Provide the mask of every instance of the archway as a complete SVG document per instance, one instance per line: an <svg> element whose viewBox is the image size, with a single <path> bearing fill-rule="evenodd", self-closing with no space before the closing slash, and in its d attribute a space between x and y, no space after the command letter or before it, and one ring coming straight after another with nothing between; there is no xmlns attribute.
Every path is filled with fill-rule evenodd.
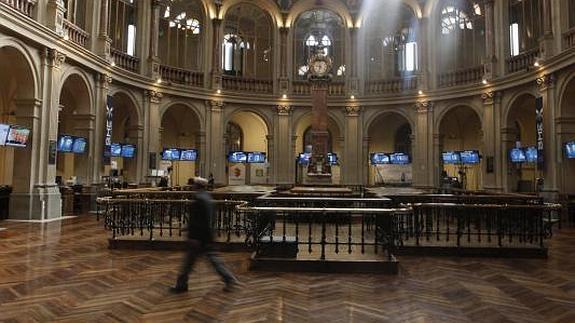
<svg viewBox="0 0 575 323"><path fill-rule="evenodd" d="M563 151L563 156L561 165L562 169L562 176L560 177L562 180L561 189L562 193L571 194L575 194L575 181L569 180L575 178L575 159L569 157L565 145L566 143L575 141L575 77L573 77L566 86L563 92L563 96L561 99L561 119L565 121L560 123L561 128L559 131L559 138Z"/></svg>
<svg viewBox="0 0 575 323"><path fill-rule="evenodd" d="M172 185L186 185L189 178L199 175L199 156L205 153L201 149L201 145L199 141L201 137L199 133L201 128L200 120L197 115L190 107L180 104L175 105L170 106L162 116L161 145L164 149L171 149L176 148L182 151L187 151L196 150L196 160L189 160L185 154L180 154L180 160L166 161L161 162L169 165L173 168L172 179Z"/></svg>
<svg viewBox="0 0 575 323"><path fill-rule="evenodd" d="M536 120L535 102L536 98L530 94L523 94L514 100L509 109L507 114L505 135L503 139L503 143L504 153L507 154L507 189L514 192L531 192L535 190L535 182L538 175L537 166L535 162L526 160L520 162L516 161L512 161L510 153L512 148L520 148L524 151L529 147L535 147L536 143Z"/></svg>
<svg viewBox="0 0 575 323"><path fill-rule="evenodd" d="M229 185L258 184L264 184L268 183L268 168L270 157L268 149L268 140L269 130L266 121L259 115L251 111L238 111L231 115L226 125L225 140L225 150L228 160L227 175ZM244 158L241 154L232 154L235 152L241 152L245 153L245 160L241 159ZM235 157L239 157L239 160L234 160Z"/></svg>
<svg viewBox="0 0 575 323"><path fill-rule="evenodd" d="M143 128L140 124L138 111L134 100L126 92L118 92L112 96L112 104L114 108L112 122L113 127L112 134L112 143L122 145L120 146L132 145L135 149L131 155L123 154L124 150L123 148L120 156L111 156L111 169L113 175L117 174L124 183L137 183L140 179L140 174L138 168L140 156L142 152L142 148Z"/></svg>
<svg viewBox="0 0 575 323"><path fill-rule="evenodd" d="M482 187L481 159L477 158L477 163L465 163L458 161L453 163L443 162L445 152L450 152L471 151L476 151L479 158L482 147L482 129L481 120L477 113L471 108L467 106L458 106L449 110L443 117L440 122L439 131L440 136L439 153L439 158L443 165L442 169L445 173L441 176L442 184L447 184L447 182L452 186L470 190L476 190ZM449 180L445 177L448 176Z"/></svg>
<svg viewBox="0 0 575 323"><path fill-rule="evenodd" d="M90 167L92 163L90 159L89 149L93 145L91 106L92 106L88 86L82 77L77 74L73 74L67 78L62 87L59 99L58 130L58 142L57 146L58 150L56 166L56 182L60 183L64 183L68 181L73 184L90 184Z"/></svg>
<svg viewBox="0 0 575 323"><path fill-rule="evenodd" d="M299 158L301 153L311 153L311 142L310 137L313 114L309 113L300 118L297 122L295 129L296 141L295 146L294 157L297 164L295 178L296 183L306 183L307 166L304 161ZM328 117L328 132L329 136L327 145L330 152L336 155L338 159L337 164L331 165L332 179L332 183L337 184L341 183L341 172L340 174L341 164L346 161L341 160L344 150L344 144L341 130L339 126L332 117Z"/></svg>
<svg viewBox="0 0 575 323"><path fill-rule="evenodd" d="M412 168L411 164L412 154L412 129L408 120L403 116L397 113L384 113L376 118L369 126L368 130L369 144L369 155L364 158L370 158L369 175L368 183L371 185L407 185L412 183ZM409 156L409 164L391 164L390 155L395 153L401 153ZM371 154L380 154L375 156Z"/></svg>

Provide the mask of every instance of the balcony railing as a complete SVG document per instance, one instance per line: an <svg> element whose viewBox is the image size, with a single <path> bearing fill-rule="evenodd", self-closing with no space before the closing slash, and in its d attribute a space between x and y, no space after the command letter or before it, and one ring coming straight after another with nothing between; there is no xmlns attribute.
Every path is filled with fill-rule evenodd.
<svg viewBox="0 0 575 323"><path fill-rule="evenodd" d="M222 78L222 83L223 89L227 90L258 93L273 93L273 81L265 79L257 79L247 78L228 76L224 75Z"/></svg>
<svg viewBox="0 0 575 323"><path fill-rule="evenodd" d="M519 55L512 57L507 60L507 64L508 72L511 73L519 71L524 70L534 65L536 59L540 52L539 48L535 48L519 54Z"/></svg>
<svg viewBox="0 0 575 323"><path fill-rule="evenodd" d="M293 91L294 95L299 95L303 96L310 95L311 91L311 84L307 81L293 81ZM328 84L328 95L333 96L341 96L345 95L345 83L341 81L335 81Z"/></svg>
<svg viewBox="0 0 575 323"><path fill-rule="evenodd" d="M484 73L484 69L482 65L469 68L452 71L440 74L439 77L439 86L442 87L455 86L468 84L472 84L481 82Z"/></svg>
<svg viewBox="0 0 575 323"><path fill-rule="evenodd" d="M26 15L30 17L33 9L36 4L37 0L0 0L0 2L4 3L8 5Z"/></svg>
<svg viewBox="0 0 575 323"><path fill-rule="evenodd" d="M90 35L79 27L72 23L67 20L64 20L63 23L64 35L67 35L69 39L70 40L75 43L83 47L86 47Z"/></svg>
<svg viewBox="0 0 575 323"><path fill-rule="evenodd" d="M137 72L139 67L139 58L129 55L123 52L116 49L111 49L111 55L113 60L116 65L122 68L133 72Z"/></svg>
<svg viewBox="0 0 575 323"><path fill-rule="evenodd" d="M564 33L563 37L564 41L564 46L566 49L575 47L575 27L571 28L571 29Z"/></svg>
<svg viewBox="0 0 575 323"><path fill-rule="evenodd" d="M204 82L203 81L204 75L200 72L196 72L179 68L162 65L160 67L160 72L162 80L174 83L190 86L198 87L202 87Z"/></svg>
<svg viewBox="0 0 575 323"><path fill-rule="evenodd" d="M411 76L407 77L404 77L380 80L368 81L367 86L367 90L369 94L399 93L405 92L412 91L416 90L418 86L418 78L415 76Z"/></svg>

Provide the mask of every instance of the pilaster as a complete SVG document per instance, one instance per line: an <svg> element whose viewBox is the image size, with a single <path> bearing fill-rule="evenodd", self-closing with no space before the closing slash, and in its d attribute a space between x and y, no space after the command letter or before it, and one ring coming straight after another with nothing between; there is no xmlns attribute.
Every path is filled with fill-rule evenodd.
<svg viewBox="0 0 575 323"><path fill-rule="evenodd" d="M417 187L430 187L434 186L435 171L439 171L436 167L436 159L435 148L433 138L430 134L433 134L433 102L427 101L420 101L415 104L416 113L416 122L414 132L415 141L412 141L413 161L413 184Z"/></svg>
<svg viewBox="0 0 575 323"><path fill-rule="evenodd" d="M363 165L361 164L362 148L361 144L362 124L360 121L361 117L361 107L357 106L349 106L344 109L345 116L344 143L344 152L341 175L342 173L342 184L357 185L361 184L361 170Z"/></svg>
<svg viewBox="0 0 575 323"><path fill-rule="evenodd" d="M289 28L285 27L281 27L279 30L280 34L280 63L279 68L280 72L279 85L279 92L282 94L287 94L289 91L289 81L287 69L288 65L288 61L287 54L288 48L287 44L288 40Z"/></svg>
<svg viewBox="0 0 575 323"><path fill-rule="evenodd" d="M494 4L494 0L484 0L485 8L485 38L486 44L485 49L486 56L484 59L484 74L483 78L486 80L492 80L498 76L497 71L497 66L496 64L497 60L495 44L495 21Z"/></svg>
<svg viewBox="0 0 575 323"><path fill-rule="evenodd" d="M227 183L226 173L225 152L225 143L224 139L225 125L223 124L224 120L224 102L220 100L211 100L206 101L207 117L207 134L208 150L207 154L206 167L209 173L213 174L216 184L223 184Z"/></svg>
<svg viewBox="0 0 575 323"><path fill-rule="evenodd" d="M211 88L215 90L221 89L222 85L221 60L221 54L220 45L222 40L221 29L222 19L215 18L212 19L213 37L212 45L213 55L212 59L211 80Z"/></svg>
<svg viewBox="0 0 575 323"><path fill-rule="evenodd" d="M96 89L95 104L96 108L95 129L95 133L92 147L88 147L93 153L94 158L93 161L93 167L91 180L92 184L97 184L101 182L101 177L104 173L103 157L104 155L104 142L106 122L106 112L107 98L109 94L109 86L112 82L111 76L104 74L96 74Z"/></svg>
<svg viewBox="0 0 575 323"><path fill-rule="evenodd" d="M151 78L155 80L159 79L161 77L160 72L160 61L158 52L159 44L159 37L160 15L160 10L161 8L159 0L152 0L151 3L152 8L151 11L151 20L150 41L148 63L148 73Z"/></svg>
<svg viewBox="0 0 575 323"><path fill-rule="evenodd" d="M161 151L161 135L159 130L161 127L160 105L163 94L157 91L151 90L145 90L144 93L145 100L144 101L144 124L146 125L144 128L144 144L142 154L144 158L143 163L146 174L149 169L157 169L159 165L159 154ZM153 165L150 165L150 159L153 159L157 162ZM151 155L155 155L155 158L151 158Z"/></svg>
<svg viewBox="0 0 575 323"><path fill-rule="evenodd" d="M556 131L556 124L555 122L557 113L555 109L557 105L556 79L554 74L548 74L536 79L539 92L542 98L543 110L543 137L544 163L543 172L544 182L542 194L547 198L554 200L558 197L558 165L559 160L558 156L561 151L560 147L561 143L557 142L555 137Z"/></svg>
<svg viewBox="0 0 575 323"><path fill-rule="evenodd" d="M46 26L52 30L60 36L64 36L63 23L64 19L64 15L65 9L63 0L48 0L46 7Z"/></svg>
<svg viewBox="0 0 575 323"><path fill-rule="evenodd" d="M110 51L111 49L111 40L109 36L109 0L100 0L100 9L99 32L97 36L95 47L96 51L95 50L96 54L108 61L112 60L111 59Z"/></svg>
<svg viewBox="0 0 575 323"><path fill-rule="evenodd" d="M293 183L293 176L295 169L293 169L292 151L290 151L291 144L290 141L292 136L291 131L292 118L291 117L292 107L288 105L280 105L276 107L277 114L274 119L273 136L273 156L271 156L273 161L271 167L272 167L273 181L277 184L289 184Z"/></svg>
<svg viewBox="0 0 575 323"><path fill-rule="evenodd" d="M483 156L482 166L483 178L483 185L485 189L499 191L503 190L502 183L502 159L505 154L501 149L501 134L499 130L499 126L501 117L501 92L486 92L481 95L484 107L483 134L483 151L481 152Z"/></svg>

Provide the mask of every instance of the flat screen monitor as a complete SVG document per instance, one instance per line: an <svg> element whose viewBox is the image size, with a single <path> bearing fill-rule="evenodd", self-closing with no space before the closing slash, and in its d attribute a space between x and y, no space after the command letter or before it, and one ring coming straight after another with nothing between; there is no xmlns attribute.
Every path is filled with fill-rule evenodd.
<svg viewBox="0 0 575 323"><path fill-rule="evenodd" d="M447 151L442 153L442 159L444 164L457 164L461 163L461 156L459 152L453 151Z"/></svg>
<svg viewBox="0 0 575 323"><path fill-rule="evenodd" d="M394 153L390 154L390 163L393 164L409 164L410 162L410 160L409 155L408 155L404 153Z"/></svg>
<svg viewBox="0 0 575 323"><path fill-rule="evenodd" d="M58 140L57 147L57 151L62 152L72 152L73 147L74 139L72 136L66 135L61 135Z"/></svg>
<svg viewBox="0 0 575 323"><path fill-rule="evenodd" d="M230 152L228 156L228 161L231 163L246 163L247 161L247 155L245 152L241 151L238 151L234 152Z"/></svg>
<svg viewBox="0 0 575 323"><path fill-rule="evenodd" d="M8 124L0 124L0 146L3 146L7 143L6 142L10 127Z"/></svg>
<svg viewBox="0 0 575 323"><path fill-rule="evenodd" d="M5 144L6 146L21 147L26 147L30 133L30 129L18 126L14 126L12 125L9 130Z"/></svg>
<svg viewBox="0 0 575 323"><path fill-rule="evenodd" d="M338 157L336 153L328 153L327 156L327 160L330 166L331 165L337 165L338 163Z"/></svg>
<svg viewBox="0 0 575 323"><path fill-rule="evenodd" d="M525 150L521 148L514 148L509 151L510 156L510 159L512 163L521 163L526 162L526 157Z"/></svg>
<svg viewBox="0 0 575 323"><path fill-rule="evenodd" d="M168 149L164 149L162 153L162 160L174 161L175 160L180 160L180 150L175 148L170 148Z"/></svg>
<svg viewBox="0 0 575 323"><path fill-rule="evenodd" d="M113 157L121 157L122 147L123 146L119 143L112 143L110 146L110 156Z"/></svg>
<svg viewBox="0 0 575 323"><path fill-rule="evenodd" d="M135 154L135 145L129 144L124 144L126 145L122 145L121 156L124 158L133 158Z"/></svg>
<svg viewBox="0 0 575 323"><path fill-rule="evenodd" d="M536 147L535 146L531 146L524 149L525 151L526 162L531 163L537 163L538 161L538 152Z"/></svg>
<svg viewBox="0 0 575 323"><path fill-rule="evenodd" d="M181 150L180 159L182 161L196 161L197 159L197 150L195 149L183 149L185 150Z"/></svg>
<svg viewBox="0 0 575 323"><path fill-rule="evenodd" d="M81 154L85 153L87 145L87 141L86 138L80 137L74 137L74 141L72 147L72 152L74 153Z"/></svg>
<svg viewBox="0 0 575 323"><path fill-rule="evenodd" d="M300 153L298 157L298 164L303 165L308 165L310 161L311 157L311 153Z"/></svg>
<svg viewBox="0 0 575 323"><path fill-rule="evenodd" d="M565 147L566 157L570 159L575 159L575 141L570 141L565 144Z"/></svg>
<svg viewBox="0 0 575 323"><path fill-rule="evenodd" d="M461 161L461 163L466 164L477 164L480 162L479 151L475 150L467 150L459 152Z"/></svg>
<svg viewBox="0 0 575 323"><path fill-rule="evenodd" d="M372 153L370 159L372 165L390 164L388 163L390 163L389 155L388 154L377 152L379 153Z"/></svg>
<svg viewBox="0 0 575 323"><path fill-rule="evenodd" d="M266 153L262 152L248 152L247 157L247 162L250 163L265 163L266 161Z"/></svg>

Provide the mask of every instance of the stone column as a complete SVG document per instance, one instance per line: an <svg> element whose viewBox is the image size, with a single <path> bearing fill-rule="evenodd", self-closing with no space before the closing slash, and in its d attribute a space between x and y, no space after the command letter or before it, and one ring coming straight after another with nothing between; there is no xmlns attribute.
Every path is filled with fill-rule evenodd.
<svg viewBox="0 0 575 323"><path fill-rule="evenodd" d="M495 48L495 25L494 0L487 0L484 2L485 6L485 32L486 50L485 52L486 56L484 60L484 74L483 78L486 80L491 80L497 77L497 71L496 64L497 60Z"/></svg>
<svg viewBox="0 0 575 323"><path fill-rule="evenodd" d="M211 82L211 88L215 90L220 89L222 85L221 60L221 41L222 43L221 34L221 26L222 20L218 18L214 18L212 21L213 34L212 43L213 56L212 59Z"/></svg>
<svg viewBox="0 0 575 323"><path fill-rule="evenodd" d="M432 141L432 145L433 149L428 159L429 164L432 166L429 177L430 183L429 187L438 187L439 185L440 176L442 169L442 165L441 161L439 157L443 150L443 142L444 138L442 134L438 133L433 133Z"/></svg>
<svg viewBox="0 0 575 323"><path fill-rule="evenodd" d="M495 66L496 76L502 76L506 74L506 58L510 57L509 34L509 16L508 1L494 1L493 5L494 23L494 31L506 31L504 32L494 32L494 42L496 59Z"/></svg>
<svg viewBox="0 0 575 323"><path fill-rule="evenodd" d="M279 30L280 34L280 52L281 56L280 63L280 69L279 90L280 94L287 94L289 91L289 80L287 68L288 68L288 57L287 59L288 50L287 41L289 32L289 28L285 27L281 27Z"/></svg>
<svg viewBox="0 0 575 323"><path fill-rule="evenodd" d="M206 171L206 131L198 131L196 134L196 149L198 149L198 159L196 162L196 172L200 177L208 178L209 174Z"/></svg>
<svg viewBox="0 0 575 323"><path fill-rule="evenodd" d="M109 75L103 74L97 74L95 105L96 106L95 129L94 140L90 143L92 143L89 148L92 152L94 157L93 161L94 165L92 171L91 183L95 185L99 183L104 172L103 158L104 154L104 141L106 122L106 111L107 99L109 92L109 86L113 80Z"/></svg>
<svg viewBox="0 0 575 323"><path fill-rule="evenodd" d="M548 199L553 200L557 200L559 192L558 185L558 171L557 169L559 157L561 153L561 143L556 140L556 112L557 105L556 80L554 74L549 74L537 79L536 81L539 88L539 92L543 100L543 124L544 164L543 171L544 183L542 195Z"/></svg>
<svg viewBox="0 0 575 323"><path fill-rule="evenodd" d="M161 126L160 105L163 94L159 92L151 90L146 90L144 93L145 98L144 103L144 124L146 125L144 128L144 145L142 153L144 158L143 162L145 174L146 176L149 169L157 169L159 164L161 149L162 149L161 144L160 130ZM149 165L151 153L155 155L155 165Z"/></svg>
<svg viewBox="0 0 575 323"><path fill-rule="evenodd" d="M501 96L500 92L488 92L481 95L483 101L484 107L483 134L483 150L481 153L483 158L482 162L483 182L484 189L498 191L502 191L501 174L502 170L501 159L501 147L499 144L501 141L501 134L499 130L501 105Z"/></svg>
<svg viewBox="0 0 575 323"><path fill-rule="evenodd" d="M274 145L274 135L269 134L266 135L267 149L268 167L267 174L269 183L277 183L277 173L278 171L276 163L277 163L277 159L276 145ZM275 123L275 119L273 122Z"/></svg>
<svg viewBox="0 0 575 323"><path fill-rule="evenodd" d="M46 8L46 26L52 30L60 36L64 36L63 24L64 18L64 13L66 9L62 0L48 0Z"/></svg>
<svg viewBox="0 0 575 323"><path fill-rule="evenodd" d="M224 108L224 102L220 100L212 100L206 102L207 114L207 136L206 140L208 144L208 149L206 163L208 174L213 174L216 184L223 184L227 183L226 172L225 151L225 145L224 134L225 130L223 110Z"/></svg>
<svg viewBox="0 0 575 323"><path fill-rule="evenodd" d="M75 155L74 162L74 173L78 178L78 182L85 185L91 184L93 170L95 166L95 161L97 158L90 144L94 142L95 132L94 134L96 116L91 114L86 114L82 115L73 115L74 125L75 125L74 134L87 138L88 146L87 153Z"/></svg>
<svg viewBox="0 0 575 323"><path fill-rule="evenodd" d="M136 152L140 151L141 153L136 153L135 158L129 159L124 158L124 165L123 169L128 171L128 175L127 178L129 182L138 183L143 183L144 177L146 173L144 169L144 159L148 157L144 155L145 146L144 143L144 126L141 124L137 124L139 125L131 126L126 129L128 134L127 142L136 146Z"/></svg>
<svg viewBox="0 0 575 323"><path fill-rule="evenodd" d="M136 2L137 7L136 36L136 41L135 56L139 58L141 63L139 64L140 74L152 76L153 72L149 69L153 66L147 62L151 56L151 42L153 30L153 3L157 0L141 0Z"/></svg>
<svg viewBox="0 0 575 323"><path fill-rule="evenodd" d="M109 0L101 0L100 10L99 32L97 37L96 44L96 54L108 61L111 60L110 54L111 44L111 40L109 36Z"/></svg>
<svg viewBox="0 0 575 323"><path fill-rule="evenodd" d="M363 137L361 144L362 153L361 156L361 180L363 185L370 185L370 168L371 166L368 157L370 153L369 147L370 143L370 137Z"/></svg>
<svg viewBox="0 0 575 323"><path fill-rule="evenodd" d="M361 110L360 106L349 106L345 108L346 119L344 134L344 152L341 175L342 173L342 184L357 185L362 183L361 177L362 173L361 170L363 166L361 162L362 150L360 139L362 135Z"/></svg>
<svg viewBox="0 0 575 323"><path fill-rule="evenodd" d="M161 78L160 69L160 63L158 47L159 47L159 39L160 17L160 10L161 8L159 0L152 0L151 7L152 5L151 14L151 20L150 41L148 63L148 73L151 78L155 80Z"/></svg>
<svg viewBox="0 0 575 323"><path fill-rule="evenodd" d="M274 143L274 149L272 159L272 169L275 176L273 179L274 183L279 184L291 184L294 180L292 171L290 172L292 164L292 151L290 151L291 145L290 141L292 137L292 119L291 117L292 107L287 105L276 106L277 114L274 119L273 133Z"/></svg>
<svg viewBox="0 0 575 323"><path fill-rule="evenodd" d="M506 192L511 192L517 190L517 183L515 182L512 183L511 179L516 178L517 170L515 164L510 163L507 153L511 148L515 147L515 144L517 135L516 130L506 127L504 127L499 131L501 140L499 147L501 152L500 157L497 161L500 163L501 171L500 178L502 190Z"/></svg>
<svg viewBox="0 0 575 323"><path fill-rule="evenodd" d="M554 39L552 25L552 0L542 0L543 8L543 13L542 11L543 19L543 35L540 39L540 54L542 59L546 59L552 57L555 52ZM556 5L559 5L558 1L553 3Z"/></svg>
<svg viewBox="0 0 575 323"><path fill-rule="evenodd" d="M351 52L350 59L346 72L346 79L348 83L347 86L348 90L351 95L358 95L360 88L358 74L358 56L359 52L358 41L359 28L353 27L349 28L350 32L351 48Z"/></svg>
<svg viewBox="0 0 575 323"><path fill-rule="evenodd" d="M429 135L433 133L433 102L425 101L416 102L416 107L417 115L415 127L413 133L416 141L412 143L413 159L413 185L417 187L430 187L434 186L435 161L434 146L433 136Z"/></svg>

